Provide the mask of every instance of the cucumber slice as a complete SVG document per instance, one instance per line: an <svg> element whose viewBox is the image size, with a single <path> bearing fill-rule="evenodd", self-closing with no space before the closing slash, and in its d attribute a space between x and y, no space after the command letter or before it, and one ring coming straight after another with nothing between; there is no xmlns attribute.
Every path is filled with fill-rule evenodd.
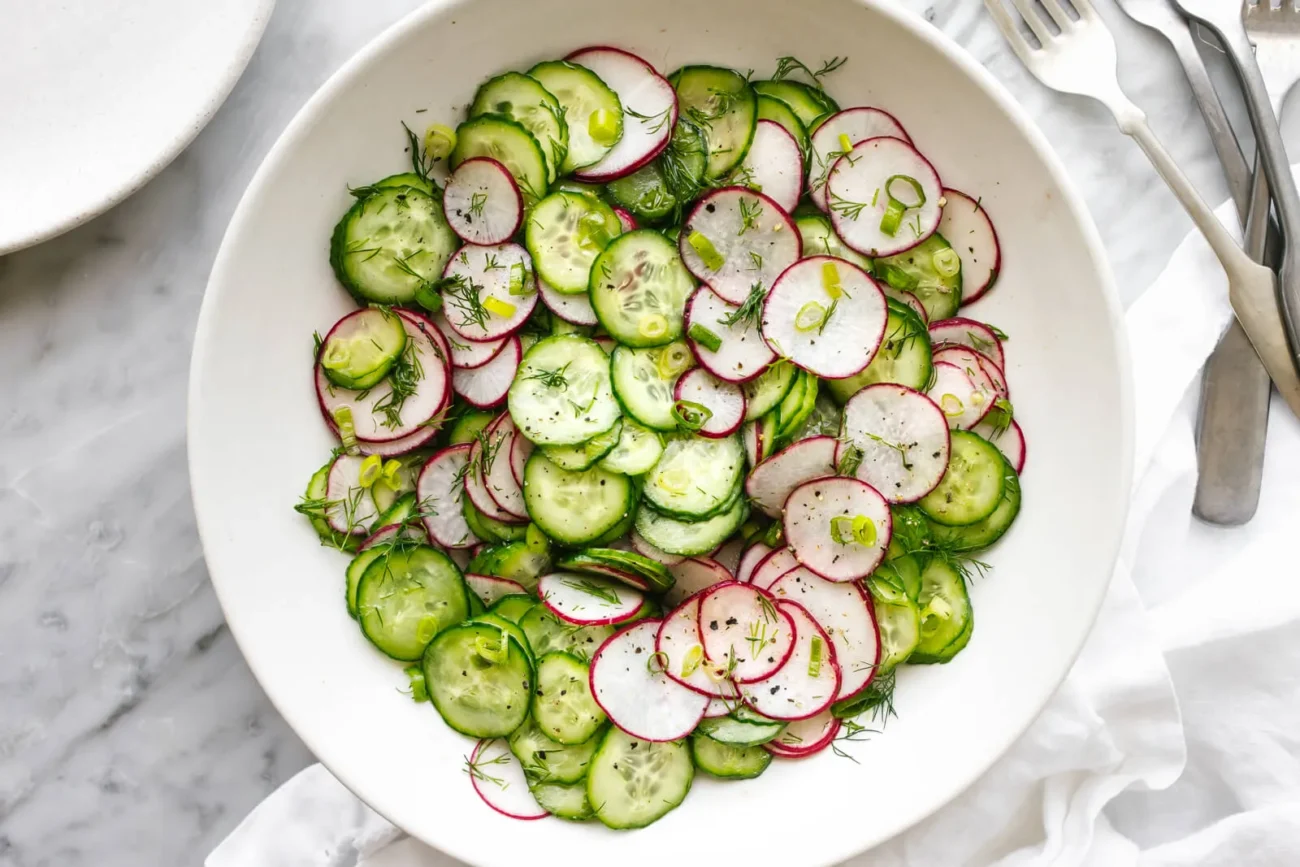
<svg viewBox="0 0 1300 867"><path fill-rule="evenodd" d="M651 228L631 231L615 240L599 255L591 269L590 292L592 306L602 326L621 344L639 348L662 346L680 339L686 302L695 288L695 283L682 261L676 245Z"/></svg>
<svg viewBox="0 0 1300 867"><path fill-rule="evenodd" d="M563 622L543 605L537 604L521 618L519 625L524 631L530 646L536 654L543 655L555 651L565 652L585 661L590 659L604 642L616 632L614 626L591 626L583 627Z"/></svg>
<svg viewBox="0 0 1300 867"><path fill-rule="evenodd" d="M441 278L445 267L461 243L445 219L441 202L429 193L413 187L378 188L356 201L336 226L331 240L330 261L336 277L360 303L401 304L413 302L418 289Z"/></svg>
<svg viewBox="0 0 1300 867"><path fill-rule="evenodd" d="M759 746L738 746L730 745L696 734L690 740L692 756L696 767L712 776L725 779L753 779L762 774L772 761L772 754Z"/></svg>
<svg viewBox="0 0 1300 867"><path fill-rule="evenodd" d="M629 829L645 827L661 818L680 804L689 792L694 774L694 767L689 750L683 741L661 742L640 741L611 726L590 764L587 781L588 801L593 805L596 816L606 826L617 829Z"/></svg>
<svg viewBox="0 0 1300 867"><path fill-rule="evenodd" d="M1003 498L1005 461L995 446L975 434L965 431L951 431L951 454L946 474L934 490L917 502L920 507L930 519L939 524L950 526L970 525L988 518L998 507Z"/></svg>
<svg viewBox="0 0 1300 867"><path fill-rule="evenodd" d="M600 745L601 738L598 734L586 743L572 746L563 745L548 738L534 719L530 718L509 735L508 743L511 751L523 766L525 774L533 780L567 784L577 782L586 776L590 762Z"/></svg>
<svg viewBox="0 0 1300 867"><path fill-rule="evenodd" d="M1002 498L997 507L987 518L968 525L952 527L936 523L931 524L930 531L936 542L955 551L973 551L989 547L1000 539L1010 527L1019 514L1021 502L1021 488L1017 474L1008 461L1004 461L1003 474L1004 488Z"/></svg>
<svg viewBox="0 0 1300 867"><path fill-rule="evenodd" d="M551 564L548 554L537 550L522 539L501 545L491 546L481 551L470 561L467 570L475 574L492 575L514 581L530 591L535 590L539 577L549 569Z"/></svg>
<svg viewBox="0 0 1300 867"><path fill-rule="evenodd" d="M638 510L635 525L637 531L644 540L662 551L683 556L696 556L710 553L728 539L740 526L748 515L748 507L743 497L737 497L735 503L727 510L707 520L695 522L687 522L660 514L650 507L644 505Z"/></svg>
<svg viewBox="0 0 1300 867"><path fill-rule="evenodd" d="M840 109L838 104L822 91L796 81L780 80L753 81L752 87L756 93L779 100L787 105L794 113L803 125L811 131L815 122Z"/></svg>
<svg viewBox="0 0 1300 867"><path fill-rule="evenodd" d="M702 127L705 132L708 156L705 174L710 178L721 178L743 160L753 138L757 111L756 94L744 77L735 70L711 66L686 66L669 75L669 81L677 92L679 108L682 114Z"/></svg>
<svg viewBox="0 0 1300 867"><path fill-rule="evenodd" d="M449 626L465 619L468 614L469 595L459 569L443 552L428 546L417 546L403 550L388 549L387 556L378 558L368 565L360 580L357 590L357 610L363 633L379 649L396 660L418 660L430 641Z"/></svg>
<svg viewBox="0 0 1300 867"><path fill-rule="evenodd" d="M798 145L806 166L809 153L809 139L807 130L804 124L789 106L784 102L771 96L760 94L757 99L756 107L757 119L773 121L790 133Z"/></svg>
<svg viewBox="0 0 1300 867"><path fill-rule="evenodd" d="M477 437L480 431L484 429L498 417L498 413L465 407L463 411L455 420L448 434L448 445L455 445L465 443L472 443Z"/></svg>
<svg viewBox="0 0 1300 867"><path fill-rule="evenodd" d="M535 524L550 537L563 545L580 546L593 542L621 522L633 505L634 490L627 477L596 468L581 472L564 471L539 451L532 454L525 467L523 485L527 510Z"/></svg>
<svg viewBox="0 0 1300 867"><path fill-rule="evenodd" d="M570 446L542 446L541 450L552 462L563 469L571 471L582 471L590 468L599 462L617 446L622 432L622 421L618 419L610 430L596 436L582 444Z"/></svg>
<svg viewBox="0 0 1300 867"><path fill-rule="evenodd" d="M608 719L592 696L589 683L589 665L575 656L561 652L551 652L540 658L537 664L535 687L531 702L531 712L535 722L547 736L561 744L576 745L588 742Z"/></svg>
<svg viewBox="0 0 1300 867"><path fill-rule="evenodd" d="M418 504L415 492L409 492L400 496L386 509L380 513L373 526L376 530L390 526L408 523L415 512Z"/></svg>
<svg viewBox="0 0 1300 867"><path fill-rule="evenodd" d="M525 223L526 245L534 261L534 267L550 287L562 294L581 294L587 292L593 265L599 255L622 230L621 222L611 208L600 200L574 192L556 192L541 200L531 211Z"/></svg>
<svg viewBox="0 0 1300 867"><path fill-rule="evenodd" d="M547 783L530 783L530 791L539 806L555 817L571 821L584 821L593 817L594 813L587 799L585 781L572 784Z"/></svg>
<svg viewBox="0 0 1300 867"><path fill-rule="evenodd" d="M526 636L517 624L491 612L484 611L473 614L467 623L488 625L501 630L521 647L528 659L530 666L536 669L536 658L527 644Z"/></svg>
<svg viewBox="0 0 1300 867"><path fill-rule="evenodd" d="M770 742L780 735L787 728L785 723L772 720L762 721L739 720L731 716L703 719L697 728L697 733L705 736L718 743L738 747L754 747Z"/></svg>
<svg viewBox="0 0 1300 867"><path fill-rule="evenodd" d="M875 676L879 677L889 673L898 665L909 660L920 641L920 609L917 603L905 595L887 601L873 592L873 605L881 644L880 659L875 671Z"/></svg>
<svg viewBox="0 0 1300 867"><path fill-rule="evenodd" d="M687 119L679 119L669 143L664 152L651 163L624 177L612 181L605 187L610 199L645 222L654 223L680 211L703 190L703 179L707 163L704 134L700 126Z"/></svg>
<svg viewBox="0 0 1300 867"><path fill-rule="evenodd" d="M943 559L936 557L928 563L921 576L922 587L918 603L920 610L920 639L909 661L913 663L941 663L949 660L966 645L974 621L964 579L956 569Z"/></svg>
<svg viewBox="0 0 1300 867"><path fill-rule="evenodd" d="M384 378L407 346L406 329L400 317L383 308L367 308L345 316L332 328L322 344L319 356L319 362L327 378L334 384L347 389L362 390L372 387Z"/></svg>
<svg viewBox="0 0 1300 867"><path fill-rule="evenodd" d="M484 115L468 120L456 129L457 142L450 156L449 166L453 171L465 160L475 157L488 157L504 165L514 178L524 198L525 206L531 206L546 194L549 178L546 157L536 138L521 125L505 117L493 115Z"/></svg>
<svg viewBox="0 0 1300 867"><path fill-rule="evenodd" d="M540 146L546 163L548 184L556 179L567 155L569 133L564 111L558 99L535 78L516 72L509 72L489 80L480 86L468 111L470 119L484 115L502 116L514 121L529 132Z"/></svg>
<svg viewBox="0 0 1300 867"><path fill-rule="evenodd" d="M932 369L932 351L927 329L916 312L898 302L890 301L888 317L883 341L873 361L862 373L844 380L831 380L826 383L832 396L842 405L862 388L879 383L896 383L923 392L930 380Z"/></svg>
<svg viewBox="0 0 1300 867"><path fill-rule="evenodd" d="M664 451L663 438L657 433L626 417L622 422L619 439L615 447L600 460L600 466L608 471L630 475L641 475L649 471L658 462Z"/></svg>
<svg viewBox="0 0 1300 867"><path fill-rule="evenodd" d="M962 304L963 284L959 257L955 258L958 264L956 273L942 273L936 268L935 257L939 255L941 264L947 258L956 257L956 253L946 239L936 232L919 245L898 255L874 259L872 269L876 278L898 291L909 292L916 296L924 307L929 321L938 321L954 316Z"/></svg>
<svg viewBox="0 0 1300 867"><path fill-rule="evenodd" d="M443 631L428 646L423 655L423 670L431 701L449 726L460 733L479 738L505 737L515 731L526 720L533 679L526 650L498 626L479 623L459 626Z"/></svg>
<svg viewBox="0 0 1300 867"><path fill-rule="evenodd" d="M870 273L873 264L869 258L844 245L835 232L830 220L822 214L798 216L795 221L803 246L803 257L823 255L841 259L857 266Z"/></svg>
<svg viewBox="0 0 1300 867"><path fill-rule="evenodd" d="M489 612L517 625L521 620L536 604L536 599L528 595L516 594L511 594L502 597L492 604Z"/></svg>
<svg viewBox="0 0 1300 867"><path fill-rule="evenodd" d="M413 187L424 191L433 195L436 186L427 178L413 172L405 172L389 176L371 184L371 188L378 189L404 187Z"/></svg>
<svg viewBox="0 0 1300 867"><path fill-rule="evenodd" d="M620 416L620 408L611 387L611 371L609 358L595 341L572 335L560 335L539 341L524 356L508 394L508 409L519 432L537 445L577 445L610 430Z"/></svg>
<svg viewBox="0 0 1300 867"><path fill-rule="evenodd" d="M358 616L357 607L357 593L362 576L371 563L388 552L387 546L378 546L362 551L353 558L346 570L346 586L345 595L348 612L355 620Z"/></svg>
<svg viewBox="0 0 1300 867"><path fill-rule="evenodd" d="M355 551L362 541L361 537L336 531L331 528L326 518L326 513L330 506L328 498L328 479L330 470L334 463L332 459L312 475L300 503L294 508L306 516L317 533L322 544L348 552Z"/></svg>
<svg viewBox="0 0 1300 867"><path fill-rule="evenodd" d="M565 61L547 61L535 65L527 74L538 81L558 102L562 109L568 132L567 149L559 168L560 175L598 163L622 136L623 108L618 97L599 76L585 67ZM592 135L593 125L597 130L600 142ZM601 128L601 122L608 126L608 130Z"/></svg>
<svg viewBox="0 0 1300 867"><path fill-rule="evenodd" d="M778 360L757 377L741 386L746 398L746 420L753 420L770 412L782 403L799 377L797 368L787 361Z"/></svg>
<svg viewBox="0 0 1300 867"><path fill-rule="evenodd" d="M589 548L560 560L556 568L572 571L584 572L607 577L616 577L611 573L619 573L619 579L640 589L658 593L667 591L675 585L675 579L666 566L642 555L629 551L601 548Z"/></svg>
<svg viewBox="0 0 1300 867"><path fill-rule="evenodd" d="M660 431L675 431L678 425L673 413L675 403L674 390L678 378L687 370L694 366L694 358L687 344L679 341L660 348L641 349L619 346L614 350L610 364L613 390L626 413L646 427Z"/></svg>
<svg viewBox="0 0 1300 867"><path fill-rule="evenodd" d="M661 460L647 476L643 493L646 501L663 514L687 520L703 520L718 514L728 508L742 482L745 468L743 448L737 436L713 439L689 435L670 437Z"/></svg>

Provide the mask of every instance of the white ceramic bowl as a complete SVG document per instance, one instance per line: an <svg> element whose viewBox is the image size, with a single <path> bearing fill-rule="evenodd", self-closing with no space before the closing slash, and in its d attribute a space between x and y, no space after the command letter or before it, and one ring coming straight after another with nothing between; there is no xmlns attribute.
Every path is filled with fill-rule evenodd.
<svg viewBox="0 0 1300 867"><path fill-rule="evenodd" d="M212 577L235 638L273 702L326 767L376 810L423 841L470 863L500 867L537 863L646 865L720 863L830 864L889 838L936 810L975 780L1031 722L1065 675L1092 624L1114 563L1131 481L1131 397L1119 309L1095 229L1045 141L1001 87L962 51L918 18L890 8L887 0L668 0L636 4L594 0L477 0L428 5L385 33L328 82L299 114L265 161L234 217L212 275L195 342L190 399L190 460L196 510ZM1008 332L1009 380L1029 445L1022 517L988 559L993 571L973 587L976 629L969 647L951 665L908 669L899 682L896 717L872 742L850 745L858 764L827 752L810 761L778 761L757 781L725 784L699 778L683 806L646 830L628 833L555 820L521 823L496 815L473 796L462 766L472 743L446 728L431 707L409 701L401 668L372 650L348 616L342 599L345 556L320 546L306 521L291 508L333 444L319 416L310 382L310 340L352 306L326 263L329 233L350 200L346 188L401 170L407 163L399 120L421 129L431 121L455 122L479 81L596 42L637 51L665 72L692 61L769 71L778 55L851 58L830 84L842 105L877 104L896 114L950 185L982 196L1002 235L1005 267L999 287L973 309Z"/></svg>

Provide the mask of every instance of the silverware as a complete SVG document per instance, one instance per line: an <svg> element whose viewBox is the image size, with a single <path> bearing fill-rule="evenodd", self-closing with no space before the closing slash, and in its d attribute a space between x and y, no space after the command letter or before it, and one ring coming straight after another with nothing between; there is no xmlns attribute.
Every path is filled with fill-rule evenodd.
<svg viewBox="0 0 1300 867"><path fill-rule="evenodd" d="M1234 320L1205 366L1198 420L1197 448L1199 471L1193 513L1204 521L1221 525L1238 525L1251 520L1257 508L1262 481L1271 381L1241 327ZM1170 0L1119 0L1119 5L1129 17L1163 35L1172 46L1184 70L1218 156L1241 221L1248 222L1256 178L1263 182L1264 219L1268 216L1267 186L1261 174L1254 178L1209 75L1190 25ZM1246 253L1263 264L1271 264L1277 251L1277 235L1264 233L1258 241L1271 240L1267 254L1252 242L1247 231Z"/></svg>
<svg viewBox="0 0 1300 867"><path fill-rule="evenodd" d="M1063 92L1092 97L1103 103L1114 116L1121 131L1135 139L1206 238L1228 276L1230 300L1249 337L1289 406L1300 417L1300 384L1276 305L1276 274L1248 258L1224 228L1150 128L1142 111L1123 94L1117 79L1117 51L1113 37L1089 0L1072 0L1079 17L1071 17L1058 0L1036 0L1050 17L1050 22L1035 9L1035 0L1011 0L1019 13L1019 24L1001 0L985 0L985 4L1008 42L1027 68L1048 87ZM1037 44L1032 43L1017 29L1022 26L1033 33Z"/></svg>
<svg viewBox="0 0 1300 867"><path fill-rule="evenodd" d="M1261 160L1286 242L1279 273L1280 283L1279 297L1284 321L1292 346L1300 349L1300 242L1300 195L1293 177L1277 117L1273 109L1267 86L1258 63L1239 6L1231 0L1173 0L1183 12L1208 27L1224 47L1241 83L1252 125L1255 131ZM1259 16L1253 28L1258 35L1273 27L1290 29L1283 23L1288 11L1269 9L1270 0L1266 0L1253 14Z"/></svg>

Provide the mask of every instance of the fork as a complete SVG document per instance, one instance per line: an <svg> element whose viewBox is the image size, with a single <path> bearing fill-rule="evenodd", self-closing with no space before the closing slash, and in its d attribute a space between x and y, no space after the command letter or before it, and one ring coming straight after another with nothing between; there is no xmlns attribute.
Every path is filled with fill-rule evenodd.
<svg viewBox="0 0 1300 867"><path fill-rule="evenodd" d="M1152 131L1143 112L1120 89L1117 73L1117 49L1112 35L1089 0L1072 0L1079 18L1070 17L1059 0L1035 0L1050 15L1053 27L1034 10L1034 0L1012 0L1022 25L1034 34L1038 45L1033 45L1019 30L1015 19L1001 0L983 0L1002 33L1025 66L1047 86L1055 90L1094 98L1110 109L1121 131L1137 142L1208 241L1228 276L1230 299L1240 321L1291 410L1300 418L1300 385L1275 300L1277 283L1275 272L1251 260L1234 241Z"/></svg>

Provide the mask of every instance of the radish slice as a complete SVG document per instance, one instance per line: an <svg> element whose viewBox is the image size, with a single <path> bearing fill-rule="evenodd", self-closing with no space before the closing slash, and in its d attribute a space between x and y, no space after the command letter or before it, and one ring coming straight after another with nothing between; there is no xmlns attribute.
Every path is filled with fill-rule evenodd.
<svg viewBox="0 0 1300 867"><path fill-rule="evenodd" d="M623 232L628 232L636 230L639 226L638 222L632 214L624 208L618 207L613 207L612 209L618 218L622 226Z"/></svg>
<svg viewBox="0 0 1300 867"><path fill-rule="evenodd" d="M383 527L373 533L362 542L358 548L358 552L363 551L376 546L390 543L397 539L400 534L405 539L422 544L428 541L424 528L408 524L391 524Z"/></svg>
<svg viewBox="0 0 1300 867"><path fill-rule="evenodd" d="M700 639L703 643L705 656L729 671L734 682L742 684L767 678L784 664L794 645L794 628L788 617L783 617L774 607L770 596L751 585L729 582L710 588L700 597L698 623Z"/></svg>
<svg viewBox="0 0 1300 867"><path fill-rule="evenodd" d="M715 697L711 697L703 715L705 719L714 718L718 718L729 715L731 708L731 703L726 699Z"/></svg>
<svg viewBox="0 0 1300 867"><path fill-rule="evenodd" d="M622 136L609 152L595 164L578 170L573 175L580 180L603 183L631 173L653 160L668 144L677 119L676 93L670 84L641 58L615 48L593 47L573 52L566 60L586 67L595 73L619 98L624 110Z"/></svg>
<svg viewBox="0 0 1300 867"><path fill-rule="evenodd" d="M680 404L692 404L705 409L711 414L695 432L702 436L713 439L720 439L730 435L739 429L744 420L746 403L744 395L738 385L720 380L702 368L695 368L680 376L674 390L674 398Z"/></svg>
<svg viewBox="0 0 1300 867"><path fill-rule="evenodd" d="M473 471L481 474L484 488L497 506L517 520L528 521L528 515L525 505L522 487L516 480L512 472L510 460L514 439L519 435L508 413L504 413L485 430L485 436L477 438L471 448L470 459L474 464Z"/></svg>
<svg viewBox="0 0 1300 867"><path fill-rule="evenodd" d="M962 263L962 306L975 302L990 290L998 279L1001 263L1000 243L994 226L981 202L957 190L943 189L945 203L938 230L958 254Z"/></svg>
<svg viewBox="0 0 1300 867"><path fill-rule="evenodd" d="M671 565L669 569L675 580L674 586L662 596L667 605L680 605L689 597L718 584L735 580L729 571L713 559L700 557L686 558L679 563Z"/></svg>
<svg viewBox="0 0 1300 867"><path fill-rule="evenodd" d="M509 749L507 741L503 739L480 740L469 758L469 777L476 793L493 810L510 818L532 821L551 815L537 804L529 789L522 765Z"/></svg>
<svg viewBox="0 0 1300 867"><path fill-rule="evenodd" d="M934 352L932 358L934 362L942 362L952 364L962 369L981 390L994 395L994 399L1009 397L1009 387L1001 367L983 354L967 347L950 347Z"/></svg>
<svg viewBox="0 0 1300 867"><path fill-rule="evenodd" d="M845 404L840 445L835 458L837 467L847 458L859 458L853 475L871 486L890 503L915 502L937 487L947 470L950 448L948 421L943 411L928 397L908 387L889 383L882 383L863 388Z"/></svg>
<svg viewBox="0 0 1300 867"><path fill-rule="evenodd" d="M625 570L610 565L595 563L589 563L582 566L582 572L603 576L627 585L632 588L644 592L651 592L651 584L642 577Z"/></svg>
<svg viewBox="0 0 1300 867"><path fill-rule="evenodd" d="M661 671L653 670L655 640L661 621L649 618L613 635L598 649L591 662L589 681L593 697L614 725L633 737L646 741L659 742L683 739L697 726L710 702L710 697L690 690L674 681Z"/></svg>
<svg viewBox="0 0 1300 867"><path fill-rule="evenodd" d="M472 559L472 555L470 549L449 549L446 553L453 562L463 571L467 568L469 563Z"/></svg>
<svg viewBox="0 0 1300 867"><path fill-rule="evenodd" d="M777 738L762 746L774 755L786 758L804 758L822 751L832 743L841 729L842 722L829 711L823 712L807 719L789 723L784 731Z"/></svg>
<svg viewBox="0 0 1300 867"><path fill-rule="evenodd" d="M810 161L809 196L821 211L827 211L825 183L832 166L845 152L841 135L846 136L850 146L855 146L864 141L880 137L894 137L910 144L912 140L901 125L891 114L876 108L861 107L847 109L833 115L820 125L811 137L812 157Z"/></svg>
<svg viewBox="0 0 1300 867"><path fill-rule="evenodd" d="M446 341L453 367L458 370L467 370L480 368L495 358L504 348L508 342L508 338L492 341L479 342L466 340L458 335L447 321L444 311L439 311L431 320Z"/></svg>
<svg viewBox="0 0 1300 867"><path fill-rule="evenodd" d="M634 529L631 534L631 544L635 552L670 567L679 564L688 558L663 551L648 542Z"/></svg>
<svg viewBox="0 0 1300 867"><path fill-rule="evenodd" d="M432 503L435 509L424 510L422 521L432 541L446 548L469 548L481 541L474 534L463 516L461 505L466 490L462 483L471 448L470 444L465 443L444 449L430 457L421 470L417 483L417 496L420 501Z"/></svg>
<svg viewBox="0 0 1300 867"><path fill-rule="evenodd" d="M524 470L528 459L535 447L533 443L525 437L516 434L510 450L510 469L516 484L523 486Z"/></svg>
<svg viewBox="0 0 1300 867"><path fill-rule="evenodd" d="M692 296L686 308L684 327L692 350L702 366L719 379L735 382L746 382L762 374L777 356L763 338L757 322L752 318L736 321L732 324L726 324L741 308L737 305L729 303L706 286L701 286ZM713 339L701 332L697 335L712 342L714 338L721 343L715 351L704 345L691 335L691 329L697 326L712 333Z"/></svg>
<svg viewBox="0 0 1300 867"><path fill-rule="evenodd" d="M546 607L561 619L571 623L587 626L616 624L636 615L645 601L645 594L622 583L602 578L568 573L553 573L540 578L538 593Z"/></svg>
<svg viewBox="0 0 1300 867"><path fill-rule="evenodd" d="M761 542L755 542L744 551L736 570L736 580L745 583L750 583L755 569L763 559L767 557L773 549L769 546Z"/></svg>
<svg viewBox="0 0 1300 867"><path fill-rule="evenodd" d="M936 362L933 366L932 384L926 395L942 409L951 429L972 429L991 411L997 394L985 387L977 386L962 368L950 363Z"/></svg>
<svg viewBox="0 0 1300 867"><path fill-rule="evenodd" d="M756 124L751 144L741 164L732 175L731 182L737 185L749 187L766 195L787 212L792 212L799 202L803 189L803 156L795 139L784 127L771 120L759 120Z"/></svg>
<svg viewBox="0 0 1300 867"><path fill-rule="evenodd" d="M726 570L729 576L734 576L745 547L744 543L740 538L735 538L726 543L714 552L712 559L719 565Z"/></svg>
<svg viewBox="0 0 1300 867"><path fill-rule="evenodd" d="M857 479L843 478L826 478L806 483L795 490L785 504L783 524L787 541L800 563L829 581L844 582L866 577L881 563L892 536L892 518L887 502L873 487Z"/></svg>
<svg viewBox="0 0 1300 867"><path fill-rule="evenodd" d="M954 347L965 347L981 353L986 356L1001 369L1005 369L1005 355L1001 340L989 326L978 321L962 317L949 318L929 324L929 333L933 350L939 350Z"/></svg>
<svg viewBox="0 0 1300 867"><path fill-rule="evenodd" d="M587 293L567 295L558 292L539 276L537 282L542 302L554 315L569 323L584 326L595 326L599 321Z"/></svg>
<svg viewBox="0 0 1300 867"><path fill-rule="evenodd" d="M719 296L731 304L743 305L757 286L769 290L784 270L795 263L802 253L801 239L793 221L781 207L768 197L743 187L727 187L700 198L685 222L678 241L683 262L695 277L706 284Z"/></svg>
<svg viewBox="0 0 1300 867"><path fill-rule="evenodd" d="M791 570L799 567L799 562L793 551L788 546L773 550L770 554L757 564L753 572L749 583L762 590L767 590L778 579Z"/></svg>
<svg viewBox="0 0 1300 867"><path fill-rule="evenodd" d="M538 300L531 257L523 246L511 242L489 246L464 245L450 260L444 271L444 280L456 281L442 290L443 307L449 326L465 340L492 341L513 333L520 327L532 312Z"/></svg>
<svg viewBox="0 0 1300 867"><path fill-rule="evenodd" d="M337 430L334 414L345 409L350 411L356 438L373 443L392 443L421 432L421 428L444 408L449 397L448 367L444 360L440 347L429 333L437 330L428 320L402 315L402 319L408 339L408 347L403 356L409 360L413 369L421 373L413 394L394 405L390 377L365 391L356 391L335 386L326 377L319 362L315 368L315 381L319 406L330 428ZM344 317L330 332L337 330L350 317ZM396 412L387 412L391 406Z"/></svg>
<svg viewBox="0 0 1300 867"><path fill-rule="evenodd" d="M972 432L984 438L995 445L1000 450L1017 474L1023 472L1026 456L1026 444L1023 431L1015 420L1011 420L1006 427L1001 429L989 421L987 417L973 428Z"/></svg>
<svg viewBox="0 0 1300 867"><path fill-rule="evenodd" d="M462 162L450 175L444 191L443 204L447 222L455 233L468 244L483 245L497 245L508 241L519 228L523 213L523 201L516 183L508 169L500 163L487 157L475 157Z"/></svg>
<svg viewBox="0 0 1300 867"><path fill-rule="evenodd" d="M837 441L834 437L819 436L797 442L759 464L750 474L746 482L746 493L752 503L770 517L778 519L790 493L804 482L834 474ZM944 432L946 438L947 431L945 423Z"/></svg>
<svg viewBox="0 0 1300 867"><path fill-rule="evenodd" d="M441 428L441 424L433 424L422 428L407 436L393 441L377 443L358 440L358 449L362 455L377 455L383 457L394 457L404 455L423 446L435 437Z"/></svg>
<svg viewBox="0 0 1300 867"><path fill-rule="evenodd" d="M867 594L857 582L835 583L824 580L804 567L788 572L772 586L770 591L776 599L789 599L799 603L827 633L836 651L836 658L841 670L841 682L836 701L857 694L872 681L880 660L880 640L872 604Z"/></svg>
<svg viewBox="0 0 1300 867"><path fill-rule="evenodd" d="M734 699L739 695L735 685L727 676L727 667L707 658L700 636L699 621L701 593L692 596L665 617L656 634L655 649L660 654L663 671L671 679L693 691L708 696Z"/></svg>
<svg viewBox="0 0 1300 867"><path fill-rule="evenodd" d="M326 500L329 504L324 511L325 520L335 532L364 537L378 516L378 510L369 492L360 482L361 467L366 458L344 454L335 458L327 474Z"/></svg>
<svg viewBox="0 0 1300 867"><path fill-rule="evenodd" d="M505 347L490 361L481 367L469 370L454 370L452 377L453 390L471 404L480 408L489 408L500 404L505 400L522 358L522 348L518 337L513 336L508 339Z"/></svg>
<svg viewBox="0 0 1300 867"><path fill-rule="evenodd" d="M793 265L782 274L765 301L762 319L762 331L767 341L778 354L788 358L796 365L822 378L843 379L858 374L870 364L881 344L888 318L888 307L883 293L872 278L856 266L834 257L819 256L805 259Z"/></svg>
<svg viewBox="0 0 1300 867"><path fill-rule="evenodd" d="M464 579L468 587L482 601L484 605L489 607L502 598L509 595L525 595L529 592L520 584L515 581L495 576L466 573Z"/></svg>
<svg viewBox="0 0 1300 867"><path fill-rule="evenodd" d="M798 603L787 600L777 600L777 609L789 618L795 629L794 647L787 660L772 676L760 681L739 686L743 702L759 713L776 720L799 720L813 717L830 706L839 692L841 673L832 641L815 619Z"/></svg>
<svg viewBox="0 0 1300 867"><path fill-rule="evenodd" d="M848 246L867 256L880 257L901 253L921 243L936 232L942 213L942 185L937 173L925 157L901 139L884 137L871 139L856 145L850 153L839 158L830 171L826 186L829 213L837 233ZM882 229L882 221L889 204L891 191L908 205L917 203L917 195L911 184L895 176L914 179L920 186L925 202L906 211L897 230L891 234ZM884 189L890 178L895 178L890 190Z"/></svg>

